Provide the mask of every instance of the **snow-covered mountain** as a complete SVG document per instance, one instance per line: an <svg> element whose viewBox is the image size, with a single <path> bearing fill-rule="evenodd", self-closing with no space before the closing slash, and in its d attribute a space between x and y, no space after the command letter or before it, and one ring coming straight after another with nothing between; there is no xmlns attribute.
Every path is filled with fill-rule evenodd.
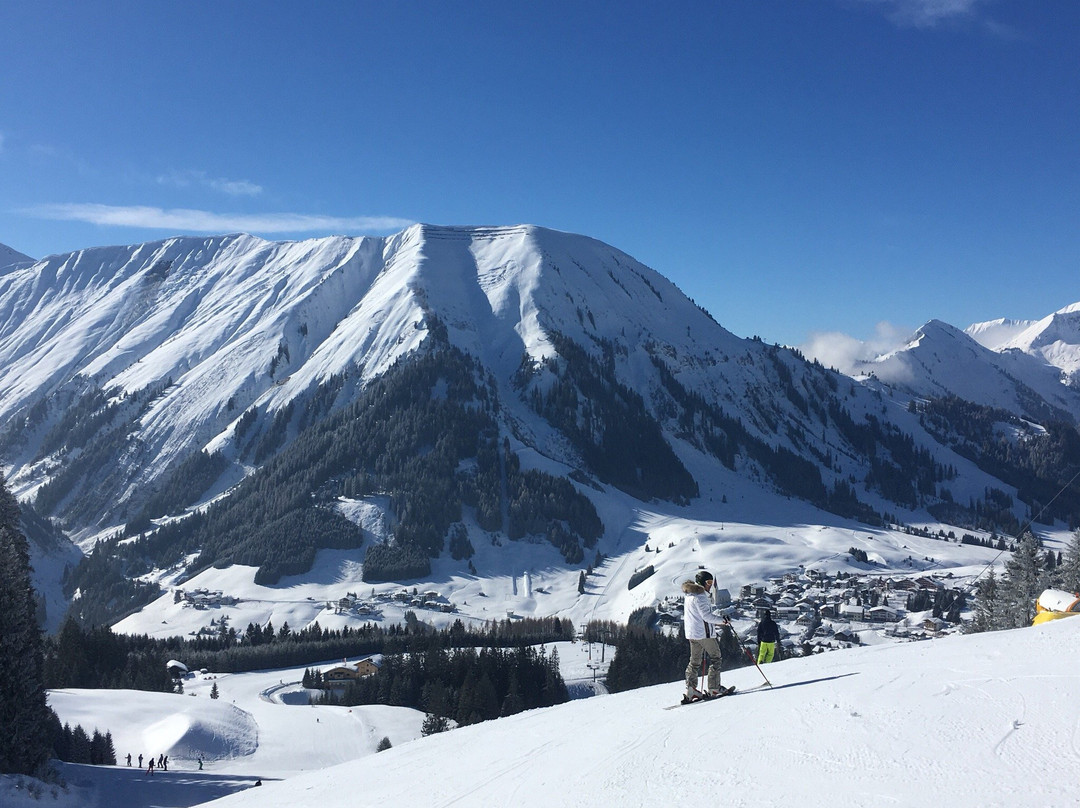
<svg viewBox="0 0 1080 808"><path fill-rule="evenodd" d="M4 244L0 243L0 274L11 268L35 263L34 259Z"/></svg>
<svg viewBox="0 0 1080 808"><path fill-rule="evenodd" d="M859 365L858 370L918 396L952 395L987 406L1000 408L1032 420L1059 419L1074 423L1080 420L1080 389L1064 383L1063 366L1051 362L1047 355L1035 349L1050 326L1007 327L999 322L999 330L972 326L963 332L936 319L919 328L905 346ZM1054 343L1057 360L1080 365L1080 345L1063 346L1060 340ZM999 343L991 334L1010 336ZM1053 322L1058 314L1047 319Z"/></svg>
<svg viewBox="0 0 1080 808"><path fill-rule="evenodd" d="M650 374L642 346L652 342L702 361L690 348L697 339L709 355L742 350L742 343L702 314L665 279L616 250L586 238L529 227L466 230L418 225L390 238L333 238L294 243L272 243L241 235L209 239L177 239L129 247L94 249L50 258L0 279L0 421L31 415L19 447L9 457L18 494L27 495L48 476L49 458L35 459L43 432L56 423L60 410L91 389L106 391L113 404L152 390L131 431L129 490L118 491L121 503L194 449L229 449L236 422L248 409L271 415L338 374L357 387L418 347L427 334L426 311L434 311L446 325L453 343L481 359L506 388L525 357L535 362L553 354L550 335L556 329L580 342L616 344L631 382Z"/></svg>
<svg viewBox="0 0 1080 808"><path fill-rule="evenodd" d="M947 504L955 533L986 528L966 506L1000 490L997 517L1024 518L1016 481L925 426L911 399L950 392L1040 421L1079 412L1073 392L1024 351L993 352L945 324L929 323L907 349L874 364L874 379L852 380L786 349L730 334L661 275L613 247L586 237L531 226L459 228L416 225L390 237L271 242L245 235L177 239L56 255L0 274L0 449L11 488L85 547L127 531L116 551L127 575L175 586L195 573L213 578L224 567L275 558L260 587L307 568L294 562L316 547L340 549L336 571L308 572L355 588L366 553L378 544L407 543L431 560L430 582L471 581L470 603L494 590L516 597L517 575L528 569L567 576L570 606L560 598L513 603L530 614L572 613L623 619L703 561L729 564L728 587L769 571L738 559L771 557L760 542L808 548L806 558L843 555L869 519L889 565L913 556L900 524L940 528L932 508ZM577 592L577 574L597 553L605 558L609 582L596 600ZM433 535L400 529L400 520L442 501L451 512ZM635 572L648 567L664 570L652 583L629 587ZM402 451L432 466L402 469ZM730 523L748 526L741 537L724 531ZM285 505L264 492L289 490ZM756 525L782 526L759 538ZM200 509L207 520L177 520ZM224 535L232 546L207 548ZM914 558L948 555L919 549ZM345 594L320 590L312 599Z"/></svg>
<svg viewBox="0 0 1080 808"><path fill-rule="evenodd" d="M966 332L982 344L996 351L1004 353L1019 351L1039 358L1061 371L1061 382L1074 387L1080 386L1080 303L1074 303L1036 321L993 321L969 326Z"/></svg>

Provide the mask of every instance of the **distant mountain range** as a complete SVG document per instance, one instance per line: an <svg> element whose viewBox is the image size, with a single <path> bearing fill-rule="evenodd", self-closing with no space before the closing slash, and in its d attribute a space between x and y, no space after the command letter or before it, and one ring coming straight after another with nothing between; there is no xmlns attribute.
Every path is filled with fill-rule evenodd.
<svg viewBox="0 0 1080 808"><path fill-rule="evenodd" d="M1080 331L1074 330L1071 343L1066 340L1062 320L1080 319L1080 314L1065 310L1035 323L1005 325L1002 321L973 325L963 332L935 319L922 326L902 348L861 364L858 368L901 390L925 397L952 395L1038 421L1053 419L1076 423L1080 409L1080 387L1076 383L1075 373L1080 357Z"/></svg>
<svg viewBox="0 0 1080 808"><path fill-rule="evenodd" d="M732 335L659 273L595 239L530 226L463 228L416 225L390 237L271 242L242 234L90 249L34 261L0 246L0 449L10 486L24 504L58 524L85 550L108 538L94 575L78 584L83 600L115 614L140 606L138 577L155 568L255 564L266 582L303 571L319 547L357 548L371 573L421 579L433 559L453 557L466 566L482 542L548 541L559 564L584 567L622 528L626 504L676 515L751 487L807 502L808 510L875 525L938 521L966 529L1009 531L1040 511L1080 464L1074 433L1079 414L1080 303L1037 322L991 321L960 330L934 320L922 327L903 348L869 362L852 378L804 359L798 351ZM391 531L376 542L335 503L379 496ZM1054 499L1052 516L1080 521L1079 490Z"/></svg>

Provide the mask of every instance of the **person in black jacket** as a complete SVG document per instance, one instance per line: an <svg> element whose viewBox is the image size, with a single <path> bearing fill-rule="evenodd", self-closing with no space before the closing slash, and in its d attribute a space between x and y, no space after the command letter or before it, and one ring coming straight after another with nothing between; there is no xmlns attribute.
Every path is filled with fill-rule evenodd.
<svg viewBox="0 0 1080 808"><path fill-rule="evenodd" d="M768 663L773 661L776 645L780 640L779 628L772 618L771 612L766 611L757 628L757 639L759 644L757 660L758 664Z"/></svg>

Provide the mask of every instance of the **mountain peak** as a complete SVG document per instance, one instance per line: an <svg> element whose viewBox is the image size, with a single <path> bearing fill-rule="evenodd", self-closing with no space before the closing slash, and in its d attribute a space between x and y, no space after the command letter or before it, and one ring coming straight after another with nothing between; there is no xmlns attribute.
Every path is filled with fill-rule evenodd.
<svg viewBox="0 0 1080 808"><path fill-rule="evenodd" d="M34 263L34 259L4 244L0 243L0 274L15 268Z"/></svg>

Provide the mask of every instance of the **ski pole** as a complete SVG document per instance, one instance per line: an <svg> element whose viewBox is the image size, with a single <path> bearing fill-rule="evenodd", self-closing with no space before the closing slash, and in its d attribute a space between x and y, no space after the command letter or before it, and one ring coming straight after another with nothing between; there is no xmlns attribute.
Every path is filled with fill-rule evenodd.
<svg viewBox="0 0 1080 808"><path fill-rule="evenodd" d="M736 631L731 625L729 620L725 616L724 622L731 630L739 646L750 659L764 679L766 683L771 689L772 685L762 670L760 666L749 650L745 648L741 642Z"/></svg>

